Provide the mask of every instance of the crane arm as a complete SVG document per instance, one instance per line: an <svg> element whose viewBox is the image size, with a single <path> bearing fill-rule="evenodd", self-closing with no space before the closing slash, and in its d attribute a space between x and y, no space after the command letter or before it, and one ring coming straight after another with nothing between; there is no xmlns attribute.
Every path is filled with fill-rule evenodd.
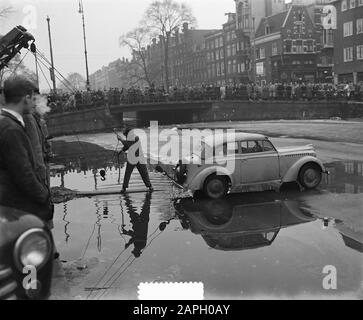
<svg viewBox="0 0 363 320"><path fill-rule="evenodd" d="M14 28L4 36L0 38L0 71L7 66L10 61L19 53L21 49L29 47L29 41L35 41L34 37L22 26L18 26Z"/></svg>

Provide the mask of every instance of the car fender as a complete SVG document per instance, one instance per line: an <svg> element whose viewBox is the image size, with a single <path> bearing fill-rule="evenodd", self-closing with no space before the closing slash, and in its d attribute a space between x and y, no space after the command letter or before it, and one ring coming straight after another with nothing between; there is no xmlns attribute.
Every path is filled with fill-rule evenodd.
<svg viewBox="0 0 363 320"><path fill-rule="evenodd" d="M218 171L219 175L224 175L229 177L232 183L232 185L234 185L234 181L233 176L227 169L223 167L213 166L214 167L209 167L205 169L200 172L194 177L189 185L189 189L193 191L200 190L202 190L205 179L211 175L216 173Z"/></svg>
<svg viewBox="0 0 363 320"><path fill-rule="evenodd" d="M312 156L307 156L300 159L292 165L282 179L282 182L292 182L297 180L298 179L298 175L302 167L306 164L311 162L315 163L321 168L322 172L326 172L325 168L322 162L318 159Z"/></svg>

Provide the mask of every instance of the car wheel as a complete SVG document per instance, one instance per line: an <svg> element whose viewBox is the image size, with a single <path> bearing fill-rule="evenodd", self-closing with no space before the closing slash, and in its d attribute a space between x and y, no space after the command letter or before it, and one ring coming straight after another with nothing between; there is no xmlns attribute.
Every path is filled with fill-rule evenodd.
<svg viewBox="0 0 363 320"><path fill-rule="evenodd" d="M321 183L322 177L322 171L320 167L314 164L305 164L300 171L299 176L299 182L304 188L309 189L314 189Z"/></svg>
<svg viewBox="0 0 363 320"><path fill-rule="evenodd" d="M219 199L225 197L227 194L229 189L228 180L225 176L212 175L205 180L203 191L206 196L212 199Z"/></svg>

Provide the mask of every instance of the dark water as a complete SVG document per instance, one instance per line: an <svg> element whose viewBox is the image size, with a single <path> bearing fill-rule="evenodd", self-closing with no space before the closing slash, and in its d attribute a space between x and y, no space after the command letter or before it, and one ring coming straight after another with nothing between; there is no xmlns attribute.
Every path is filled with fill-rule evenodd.
<svg viewBox="0 0 363 320"><path fill-rule="evenodd" d="M292 187L280 193L273 192L249 193L230 196L226 199L215 201L207 200L177 199L170 183L166 178L155 173L151 173L152 182L159 191L152 194L140 193L123 196L115 195L73 200L56 206L55 237L57 247L62 259L69 262L77 260L87 265L86 272L70 275L73 297L84 299L137 299L137 287L140 282L165 281L200 281L204 283L206 298L289 298L325 296L329 298L344 297L357 297L362 289L362 261L363 230L361 201L363 190L363 162L338 162L326 165L331 173L316 192L299 192ZM114 153L91 144L82 143L82 155L79 151L80 144L59 142L54 146L58 157L55 162L59 166L53 172L52 184L73 189L86 190L103 189L123 181L123 159L118 160ZM325 276L322 271L327 264L337 268L337 290L324 290L322 283ZM135 173L132 178L131 187L143 187L140 177ZM106 170L106 181L101 181L99 173L101 169Z"/></svg>

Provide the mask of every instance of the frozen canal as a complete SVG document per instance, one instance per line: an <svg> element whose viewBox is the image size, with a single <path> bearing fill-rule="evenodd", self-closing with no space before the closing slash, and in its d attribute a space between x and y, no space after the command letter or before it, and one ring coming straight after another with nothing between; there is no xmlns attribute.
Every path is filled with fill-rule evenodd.
<svg viewBox="0 0 363 320"><path fill-rule="evenodd" d="M316 192L300 192L292 188L281 193L271 192L239 194L217 201L206 200L178 199L179 195L167 179L156 173L152 173L151 178L157 192L104 196L72 200L56 206L54 234L57 248L60 253L70 291L70 297L76 299L137 299L137 287L141 282L164 281L178 282L201 281L204 285L206 299L286 298L321 297L333 298L342 297L362 297L363 205L363 160L331 160L328 151L323 158L331 174ZM100 190L122 182L124 167L119 171L117 158L112 150L115 146L112 135L100 135L98 140L92 136L81 138L88 143L68 142L55 142L55 152L62 156L57 158L56 163L66 166L53 174L52 185L81 190ZM327 266L334 266L337 271L337 290L324 290L323 282L325 275L322 270ZM143 187L141 179L135 172L130 189ZM106 169L106 181L101 181L99 173L100 169ZM284 139L276 139L275 143L284 143Z"/></svg>

